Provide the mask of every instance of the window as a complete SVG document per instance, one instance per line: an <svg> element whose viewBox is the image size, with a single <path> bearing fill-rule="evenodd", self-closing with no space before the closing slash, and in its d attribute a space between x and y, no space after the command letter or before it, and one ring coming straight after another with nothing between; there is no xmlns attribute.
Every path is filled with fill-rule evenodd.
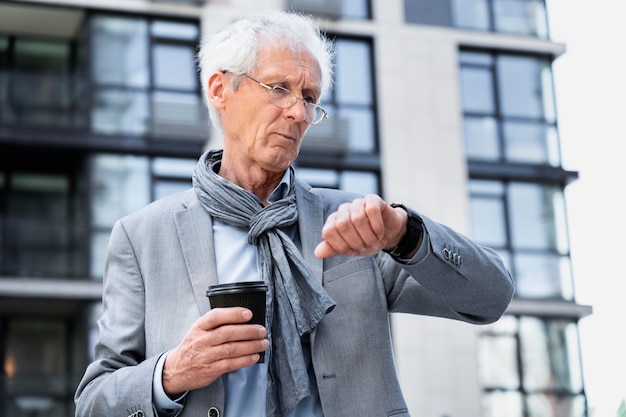
<svg viewBox="0 0 626 417"><path fill-rule="evenodd" d="M71 152L64 155L66 163L60 166L54 156L50 157L50 153L33 150L28 156L18 155L8 151L0 156L0 229L0 275L11 277L72 278L82 278L86 275L85 246L86 229L85 196L81 184L84 175L81 170L79 161L72 158Z"/></svg>
<svg viewBox="0 0 626 417"><path fill-rule="evenodd" d="M0 76L5 77L6 92L0 96L0 122L10 125L23 125L33 128L81 128L85 126L84 97L81 80L78 76L75 62L77 43L71 40L41 39L33 37L10 36L0 40Z"/></svg>
<svg viewBox="0 0 626 417"><path fill-rule="evenodd" d="M177 140L186 139L204 142L208 137L208 113L201 98L196 67L195 55L199 34L198 23L133 17L100 15L93 18L91 29L92 37L92 78L96 86L93 99L92 126L94 132L112 135L150 136L154 138Z"/></svg>
<svg viewBox="0 0 626 417"><path fill-rule="evenodd" d="M371 39L338 37L333 39L335 44L335 76L333 90L323 98L321 104L329 113L329 118L318 125L311 126L303 140L301 153L296 161L298 174L312 185L343 189L359 193L381 193L379 180L380 168L376 115L375 85Z"/></svg>
<svg viewBox="0 0 626 417"><path fill-rule="evenodd" d="M90 276L95 279L101 279L103 271L107 245L111 229L117 219L148 204L150 200L150 185L149 162L147 157L126 155L96 154L89 159L91 199L91 249Z"/></svg>
<svg viewBox="0 0 626 417"><path fill-rule="evenodd" d="M548 34L545 0L404 0L406 22L430 25L449 26L465 29L487 31L537 37L547 40Z"/></svg>
<svg viewBox="0 0 626 417"><path fill-rule="evenodd" d="M538 164L560 165L560 155L558 143L550 61L546 58L531 56L464 51L460 53L461 61L461 78L466 148L468 160Z"/></svg>
<svg viewBox="0 0 626 417"><path fill-rule="evenodd" d="M371 9L370 0L289 0L288 4L288 8L318 16L322 18L339 19L339 18L358 19L371 19Z"/></svg>
<svg viewBox="0 0 626 417"><path fill-rule="evenodd" d="M486 326L479 339L479 372L485 388L483 394L483 408L485 417L583 417L587 415L582 375L577 328L576 324L570 320L552 319L544 319L528 316L505 316L496 323Z"/></svg>
<svg viewBox="0 0 626 417"><path fill-rule="evenodd" d="M495 249L501 254L516 281L516 297L531 299L556 299L573 300L573 291L563 193L559 187L533 183L507 182L492 180L470 180L470 207L472 236L480 243Z"/></svg>
<svg viewBox="0 0 626 417"><path fill-rule="evenodd" d="M72 375L71 364L69 358L71 339L76 336L70 331L71 327L63 320L56 319L4 318L0 316L0 359L2 366L0 374L2 386L7 388L0 400L0 415L21 417L43 415L53 417L63 417L73 414L73 395L77 382Z"/></svg>

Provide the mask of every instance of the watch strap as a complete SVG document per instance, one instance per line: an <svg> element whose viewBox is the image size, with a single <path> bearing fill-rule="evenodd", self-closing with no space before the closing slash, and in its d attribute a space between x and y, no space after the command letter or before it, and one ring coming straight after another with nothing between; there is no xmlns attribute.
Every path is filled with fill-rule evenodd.
<svg viewBox="0 0 626 417"><path fill-rule="evenodd" d="M423 223L421 217L416 212L400 203L395 203L395 202L389 205L393 208L401 208L407 212L408 216L406 233L395 248L391 249L384 249L383 251L393 256L393 257L406 259L411 252L416 248L423 234Z"/></svg>

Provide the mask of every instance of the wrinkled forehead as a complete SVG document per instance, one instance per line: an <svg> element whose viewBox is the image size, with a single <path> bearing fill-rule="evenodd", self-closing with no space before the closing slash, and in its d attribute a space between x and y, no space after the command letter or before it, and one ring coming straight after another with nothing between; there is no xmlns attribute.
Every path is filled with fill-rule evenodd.
<svg viewBox="0 0 626 417"><path fill-rule="evenodd" d="M278 67L282 63L288 63L301 68L306 68L310 76L321 85L323 76L321 66L318 58L307 46L294 44L287 42L274 42L266 41L260 43L256 55L254 69L261 69L268 66L274 66Z"/></svg>

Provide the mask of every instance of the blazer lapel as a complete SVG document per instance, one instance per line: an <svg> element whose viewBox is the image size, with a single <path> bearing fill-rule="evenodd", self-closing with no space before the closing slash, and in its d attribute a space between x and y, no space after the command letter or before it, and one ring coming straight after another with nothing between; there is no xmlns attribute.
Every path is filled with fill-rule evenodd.
<svg viewBox="0 0 626 417"><path fill-rule="evenodd" d="M198 201L192 189L183 199L184 209L175 213L175 221L186 267L189 275L198 308L201 315L210 310L210 304L205 294L209 285L217 284L217 274L212 223L211 218Z"/></svg>
<svg viewBox="0 0 626 417"><path fill-rule="evenodd" d="M314 250L321 240L321 235L324 222L321 198L317 195L311 192L311 186L296 178L296 200L298 203L298 224L302 248L303 257L314 273L321 281L323 276L323 260L319 259L314 256Z"/></svg>

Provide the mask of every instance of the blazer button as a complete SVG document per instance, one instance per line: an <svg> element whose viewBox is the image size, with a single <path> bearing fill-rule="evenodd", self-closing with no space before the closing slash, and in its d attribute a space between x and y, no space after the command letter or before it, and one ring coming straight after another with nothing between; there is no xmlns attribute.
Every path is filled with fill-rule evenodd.
<svg viewBox="0 0 626 417"><path fill-rule="evenodd" d="M211 407L208 411L208 417L220 417L220 415L219 410L215 407Z"/></svg>

